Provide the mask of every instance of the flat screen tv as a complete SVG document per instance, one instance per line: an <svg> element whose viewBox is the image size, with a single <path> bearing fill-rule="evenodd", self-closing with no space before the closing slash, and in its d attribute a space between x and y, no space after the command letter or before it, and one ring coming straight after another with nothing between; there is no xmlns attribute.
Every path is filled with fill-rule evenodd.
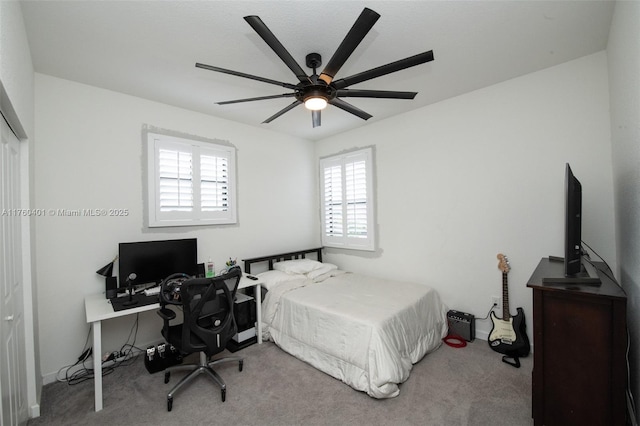
<svg viewBox="0 0 640 426"><path fill-rule="evenodd" d="M127 279L132 273L137 274L133 284L137 286L145 284L158 284L167 277L172 274L181 272L190 275L197 275L197 238L185 239L121 243L119 245L119 287L124 288L128 285Z"/></svg>
<svg viewBox="0 0 640 426"><path fill-rule="evenodd" d="M564 242L565 246L564 267L565 276L570 277L578 275L582 270L582 254L581 231L582 201L582 187L580 182L574 175L569 164L567 162L565 176L565 238Z"/></svg>

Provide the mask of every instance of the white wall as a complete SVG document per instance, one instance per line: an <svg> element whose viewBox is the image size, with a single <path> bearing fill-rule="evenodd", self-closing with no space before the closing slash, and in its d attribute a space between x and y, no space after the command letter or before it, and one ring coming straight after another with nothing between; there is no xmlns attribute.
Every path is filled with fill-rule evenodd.
<svg viewBox="0 0 640 426"><path fill-rule="evenodd" d="M491 305L491 295L501 296L502 277L498 267L497 253L507 254L512 269L509 275L511 310L523 306L528 320L528 332L532 338L532 291L524 286L542 256L563 255L564 175L565 163L569 162L583 186L583 239L615 267L614 222L606 54L602 52L461 96L321 141L316 148L318 158L354 147L374 145L377 166L377 195L378 251L373 253L327 250L326 260L352 271L407 280L417 280L437 288L450 308L472 313L477 317L485 317ZM478 334L485 337L490 329L490 321L478 322Z"/></svg>
<svg viewBox="0 0 640 426"><path fill-rule="evenodd" d="M38 270L42 369L46 382L51 381L58 368L77 361L88 334L83 301L85 295L104 291L104 280L94 272L117 255L118 242L197 237L200 262L211 258L220 266L230 257L244 258L319 245L314 147L311 142L232 122L36 73L36 131L38 143L35 153L35 175L36 207L46 209L122 208L131 211L128 217L57 217L49 215L38 218L36 231ZM225 139L237 147L238 183L238 226L148 230L143 227L142 128L144 124L211 139ZM103 326L103 352L118 350L124 342L133 323L133 317L105 322ZM142 314L137 343L141 347L161 339L159 332L161 322L155 313Z"/></svg>
<svg viewBox="0 0 640 426"><path fill-rule="evenodd" d="M639 214L640 210L640 40L637 33L640 26L640 1L618 1L616 5L611 27L607 49L609 72L613 164L619 267L616 275L628 295L627 322L631 338L630 360L631 372L631 389L636 399L640 397L640 330L637 326L640 322L640 244Z"/></svg>
<svg viewBox="0 0 640 426"><path fill-rule="evenodd" d="M31 136L33 128L33 96L34 92L33 85L33 69L30 52L20 5L18 1L2 1L0 6L0 81L6 93L2 93L2 101L5 102L5 98L11 102L11 107L15 112L16 117L20 120L20 126L26 135L21 133L16 129L19 137ZM7 106L3 104L3 109Z"/></svg>

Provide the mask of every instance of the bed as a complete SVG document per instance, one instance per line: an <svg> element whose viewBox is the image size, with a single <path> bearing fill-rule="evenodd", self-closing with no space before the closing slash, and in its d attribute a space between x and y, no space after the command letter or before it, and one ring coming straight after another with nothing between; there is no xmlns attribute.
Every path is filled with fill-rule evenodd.
<svg viewBox="0 0 640 426"><path fill-rule="evenodd" d="M334 265L322 262L322 254L321 248L244 260L246 273L251 273L254 264L264 262L268 265L265 271L256 274L267 290L262 306L263 339L272 341L285 351L374 398L390 398L399 395L399 385L408 379L412 366L430 352L438 348L447 332L446 309L435 290L423 284L387 280L341 271Z"/></svg>

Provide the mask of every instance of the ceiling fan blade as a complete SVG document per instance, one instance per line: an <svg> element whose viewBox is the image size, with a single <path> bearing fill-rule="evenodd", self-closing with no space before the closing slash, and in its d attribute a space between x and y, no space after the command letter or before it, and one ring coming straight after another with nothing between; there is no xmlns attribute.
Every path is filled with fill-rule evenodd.
<svg viewBox="0 0 640 426"><path fill-rule="evenodd" d="M321 126L321 110L313 110L312 113L312 124L313 128Z"/></svg>
<svg viewBox="0 0 640 426"><path fill-rule="evenodd" d="M297 100L291 104L279 111L275 114L263 121L263 124L269 123L295 107L303 103L301 102L303 101Z"/></svg>
<svg viewBox="0 0 640 426"><path fill-rule="evenodd" d="M254 101L280 98L289 97L294 97L296 93L284 93L286 94L273 95L258 97L248 98L228 101L216 102L217 105L224 105L237 103Z"/></svg>
<svg viewBox="0 0 640 426"><path fill-rule="evenodd" d="M341 97L350 97L373 98L407 99L414 99L418 92L394 91L375 90L355 89L341 89L336 91L336 96Z"/></svg>
<svg viewBox="0 0 640 426"><path fill-rule="evenodd" d="M332 84L336 89L342 89L351 85L355 84L408 68L434 60L433 51L428 51L413 56L362 72L349 77L334 81Z"/></svg>
<svg viewBox="0 0 640 426"><path fill-rule="evenodd" d="M355 115L365 120L367 120L373 116L360 109L338 98L334 98L333 100L329 101L330 104L335 106L346 111Z"/></svg>
<svg viewBox="0 0 640 426"><path fill-rule="evenodd" d="M336 74L356 48L368 33L376 22L381 17L378 13L368 8L364 9L331 58L318 78L330 84Z"/></svg>
<svg viewBox="0 0 640 426"><path fill-rule="evenodd" d="M200 63L196 63L195 66L199 68L206 69L212 71L228 74L236 76L255 80L284 87L291 89L295 89L296 86L292 84L269 79L240 72L222 68L204 64Z"/></svg>
<svg viewBox="0 0 640 426"><path fill-rule="evenodd" d="M244 18L258 34L292 71L301 82L309 82L309 77L286 49L258 16L253 15L244 17Z"/></svg>

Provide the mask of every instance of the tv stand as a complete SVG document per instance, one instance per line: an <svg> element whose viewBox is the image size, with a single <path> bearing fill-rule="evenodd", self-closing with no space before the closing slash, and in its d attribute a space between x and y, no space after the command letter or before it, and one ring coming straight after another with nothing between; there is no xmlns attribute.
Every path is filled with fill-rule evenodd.
<svg viewBox="0 0 640 426"><path fill-rule="evenodd" d="M565 286L557 280L564 275L564 265L543 257L526 285L533 290L533 353L534 357L532 379L532 415L535 425L625 425L626 404L625 395L627 374L625 357L627 341L626 320L626 295L618 283L604 273L600 275L601 285L581 285L564 281ZM604 263L595 261L595 268L605 268ZM546 283L544 278L553 278L553 286Z"/></svg>

